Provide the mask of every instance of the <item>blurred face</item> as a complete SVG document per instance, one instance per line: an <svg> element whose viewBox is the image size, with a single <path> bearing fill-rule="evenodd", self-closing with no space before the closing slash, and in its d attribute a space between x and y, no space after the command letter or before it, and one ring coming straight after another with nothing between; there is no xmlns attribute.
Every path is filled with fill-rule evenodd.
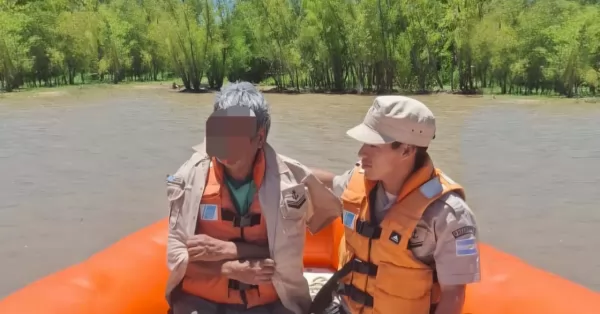
<svg viewBox="0 0 600 314"><path fill-rule="evenodd" d="M256 117L212 117L207 121L206 136L206 149L209 156L214 157L226 168L233 173L250 170L254 161L257 151L263 147L265 140L265 130L261 128L257 132L256 127Z"/></svg>
<svg viewBox="0 0 600 314"><path fill-rule="evenodd" d="M391 144L371 145L373 144L363 144L358 154L360 158L365 177L369 180L374 181L378 181L393 177L401 173L412 170L412 162L415 150L413 146L402 144L394 149Z"/></svg>
<svg viewBox="0 0 600 314"><path fill-rule="evenodd" d="M224 147L224 152L215 156L220 163L226 168L235 173L245 170L250 169L255 159L256 154L260 148L262 148L264 141L264 132L262 129L259 133L252 137L225 137L219 139Z"/></svg>

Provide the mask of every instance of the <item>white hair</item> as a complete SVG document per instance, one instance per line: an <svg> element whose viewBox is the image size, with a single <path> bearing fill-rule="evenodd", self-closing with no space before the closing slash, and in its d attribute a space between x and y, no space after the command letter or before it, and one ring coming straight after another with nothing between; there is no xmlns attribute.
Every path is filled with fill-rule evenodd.
<svg viewBox="0 0 600 314"><path fill-rule="evenodd" d="M214 111L225 109L234 106L246 107L252 110L256 116L257 124L257 128L265 128L265 136L267 136L269 131L271 122L270 111L270 107L262 93L255 88L255 86L248 82L237 82L235 83L230 83L222 87L220 92L216 96L214 104Z"/></svg>

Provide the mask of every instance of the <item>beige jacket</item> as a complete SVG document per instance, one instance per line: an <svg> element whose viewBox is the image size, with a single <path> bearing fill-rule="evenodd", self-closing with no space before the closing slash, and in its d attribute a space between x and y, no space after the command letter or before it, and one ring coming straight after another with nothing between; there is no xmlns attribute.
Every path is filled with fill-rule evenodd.
<svg viewBox="0 0 600 314"><path fill-rule="evenodd" d="M265 178L259 190L259 199L266 222L270 254L276 265L276 272L273 278L273 284L284 306L296 314L307 314L311 301L308 284L303 275L303 254L306 226L314 234L341 215L341 201L303 165L296 161L276 153L270 145L265 146L265 159L266 163ZM168 243L167 250L170 274L167 284L166 295L168 299L171 292L183 279L188 262L188 256L185 241L195 233L199 208L205 185L210 162L204 143L193 148L197 151L173 176L167 186L168 199L170 206ZM288 203L297 203L303 198L307 199L299 209L288 207Z"/></svg>

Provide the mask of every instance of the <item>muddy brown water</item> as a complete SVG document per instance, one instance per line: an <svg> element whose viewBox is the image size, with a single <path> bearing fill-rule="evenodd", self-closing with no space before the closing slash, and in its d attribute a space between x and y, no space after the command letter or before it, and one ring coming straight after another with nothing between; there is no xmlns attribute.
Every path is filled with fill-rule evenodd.
<svg viewBox="0 0 600 314"><path fill-rule="evenodd" d="M212 94L195 95L170 92L167 88L103 88L37 93L0 97L0 223L0 298L45 275L83 260L126 235L164 217L167 213L164 182L166 174L171 173L191 154L191 147L203 137L204 122L211 109ZM600 239L597 230L600 223L600 106L576 101L522 99L437 95L416 97L430 106L438 118L438 134L431 148L436 164L466 187L468 202L477 214L482 240L540 267L599 291L600 287ZM302 95L269 95L273 121L269 140L279 151L307 164L340 172L354 165L359 144L345 136L345 130L360 122L374 96Z"/></svg>

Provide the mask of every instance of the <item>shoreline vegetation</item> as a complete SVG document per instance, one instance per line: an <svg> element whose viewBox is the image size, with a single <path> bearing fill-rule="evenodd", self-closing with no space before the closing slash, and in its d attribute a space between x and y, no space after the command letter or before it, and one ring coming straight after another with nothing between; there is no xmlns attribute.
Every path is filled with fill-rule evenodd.
<svg viewBox="0 0 600 314"><path fill-rule="evenodd" d="M484 0L474 1L452 0L400 0L391 2L378 0L143 0L0 0L0 92L9 92L47 87L100 85L105 84L173 84L172 89L183 92L204 93L220 89L225 82L242 80L273 88L263 89L267 93L300 94L395 94L418 95L440 93L467 95L502 95L582 98L599 96L600 83L600 0Z"/></svg>
<svg viewBox="0 0 600 314"><path fill-rule="evenodd" d="M117 84L102 82L89 82L85 84L75 85L63 85L51 87L35 87L19 89L10 93L0 92L0 99L13 96L34 97L51 97L79 95L79 93L92 92L92 93L106 89L119 89L128 91L143 90L161 90L167 93L188 94L192 95L197 94L207 94L218 92L218 90L208 88L208 85L203 84L201 91L190 90L186 90L180 82L166 81L150 81L142 82L130 81ZM577 95L573 98L569 98L559 95L535 95L499 94L487 90L479 94L463 94L446 90L437 90L432 92L420 93L416 93L393 91L387 94L411 96L446 95L451 96L478 97L493 99L508 99L533 101L556 100L566 101L570 99L576 103L585 102L583 103L600 104L600 97L588 97ZM371 92L364 92L358 95L357 91L340 92L301 90L287 90L281 91L276 86L268 85L254 84L260 91L266 94L293 95L299 96L306 95L346 95L369 96L375 96L378 94ZM175 84L177 88L172 87Z"/></svg>

